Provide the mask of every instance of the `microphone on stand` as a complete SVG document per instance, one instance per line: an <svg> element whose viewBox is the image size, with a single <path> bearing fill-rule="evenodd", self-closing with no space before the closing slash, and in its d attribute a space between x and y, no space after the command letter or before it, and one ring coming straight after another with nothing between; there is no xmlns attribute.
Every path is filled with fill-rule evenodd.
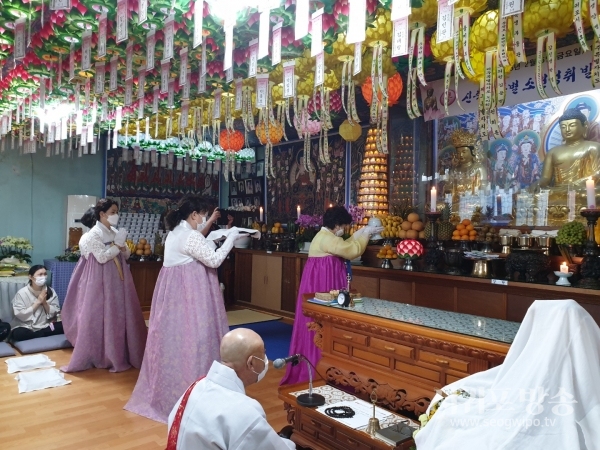
<svg viewBox="0 0 600 450"><path fill-rule="evenodd" d="M299 362L300 359L306 361L309 377L309 386L308 393L299 395L296 399L298 404L301 406L310 407L317 407L325 404L325 398L319 394L313 394L312 369L312 365L306 357L300 354L294 354L296 355L291 355L285 358L279 358L273 361L274 368L279 369L283 368L287 363L291 362L292 366L296 366Z"/></svg>
<svg viewBox="0 0 600 450"><path fill-rule="evenodd" d="M279 369L284 368L286 364L291 362L292 366L296 366L298 364L299 360L299 358L303 355L297 354L283 358L279 358L274 360L273 365L275 369Z"/></svg>

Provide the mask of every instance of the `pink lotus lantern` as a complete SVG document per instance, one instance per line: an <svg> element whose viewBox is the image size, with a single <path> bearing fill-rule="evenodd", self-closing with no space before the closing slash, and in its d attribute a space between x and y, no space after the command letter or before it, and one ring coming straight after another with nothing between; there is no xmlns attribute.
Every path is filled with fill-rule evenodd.
<svg viewBox="0 0 600 450"><path fill-rule="evenodd" d="M398 258L401 258L405 260L405 265L401 268L404 270L413 271L414 269L412 264L412 260L416 259L422 255L424 250L422 245L419 241L412 239L406 239L399 242L397 246L397 250Z"/></svg>

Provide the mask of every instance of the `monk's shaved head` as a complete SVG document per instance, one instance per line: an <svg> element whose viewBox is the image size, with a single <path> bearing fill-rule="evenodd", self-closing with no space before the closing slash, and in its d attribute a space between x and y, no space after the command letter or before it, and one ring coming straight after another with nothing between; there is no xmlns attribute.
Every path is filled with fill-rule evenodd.
<svg viewBox="0 0 600 450"><path fill-rule="evenodd" d="M238 328L227 333L223 338L221 342L220 349L221 362L237 371L246 365L249 357L253 355L259 355L264 353L264 343L262 339L257 333L252 330L244 328Z"/></svg>

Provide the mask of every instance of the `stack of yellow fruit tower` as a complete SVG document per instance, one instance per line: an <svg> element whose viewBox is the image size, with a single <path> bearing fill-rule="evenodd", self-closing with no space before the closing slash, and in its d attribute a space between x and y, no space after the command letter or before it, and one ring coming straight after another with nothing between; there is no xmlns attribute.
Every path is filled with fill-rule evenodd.
<svg viewBox="0 0 600 450"><path fill-rule="evenodd" d="M365 150L362 164L358 197L358 206L365 208L365 217L362 222L367 224L368 218L378 216L387 215L389 210L388 195L388 159L386 154L379 153L376 145L377 131L374 129L369 129L366 141Z"/></svg>

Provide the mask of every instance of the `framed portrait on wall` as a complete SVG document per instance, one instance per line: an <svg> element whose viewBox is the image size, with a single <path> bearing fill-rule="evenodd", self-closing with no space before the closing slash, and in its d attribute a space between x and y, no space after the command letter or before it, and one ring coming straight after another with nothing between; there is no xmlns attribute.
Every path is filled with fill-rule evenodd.
<svg viewBox="0 0 600 450"><path fill-rule="evenodd" d="M256 176L259 177L263 177L264 175L264 161L258 161L256 164Z"/></svg>
<svg viewBox="0 0 600 450"><path fill-rule="evenodd" d="M237 196L237 183L235 182L231 182L230 185L230 196Z"/></svg>
<svg viewBox="0 0 600 450"><path fill-rule="evenodd" d="M254 184L252 179L247 179L245 182L245 189L246 195L252 195L254 192Z"/></svg>

